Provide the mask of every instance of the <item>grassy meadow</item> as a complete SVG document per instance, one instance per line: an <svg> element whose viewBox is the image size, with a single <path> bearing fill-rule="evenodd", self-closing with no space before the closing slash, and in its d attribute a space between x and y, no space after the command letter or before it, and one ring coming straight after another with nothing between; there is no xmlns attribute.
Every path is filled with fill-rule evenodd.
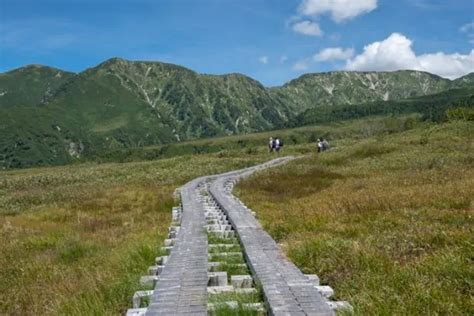
<svg viewBox="0 0 474 316"><path fill-rule="evenodd" d="M131 306L131 296L139 287L139 278L154 261L171 221L171 208L174 204L173 191L188 180L201 175L225 171L252 165L265 159L265 155L222 157L215 155L199 155L167 159L150 162L139 162L120 164L88 164L49 168L28 169L0 173L0 314L23 315L118 315Z"/></svg>
<svg viewBox="0 0 474 316"><path fill-rule="evenodd" d="M280 154L304 156L286 166L264 172L241 183L237 189L243 200L256 211L264 226L282 244L287 255L307 273L318 273L321 279L335 288L337 297L352 302L358 314L468 314L473 311L473 237L472 198L474 191L472 124L459 122L437 125L420 122L416 115L400 117L383 117L263 133L202 140L161 147L153 147L114 153L102 161L47 168L0 171L0 314L23 315L118 315L131 306L131 296L139 287L139 278L153 261L170 225L174 189L197 176L246 167L276 157L267 153L266 142L269 136L280 136L286 144ZM314 142L320 136L327 137L335 148L316 157ZM122 163L106 162L119 156Z"/></svg>
<svg viewBox="0 0 474 316"><path fill-rule="evenodd" d="M328 284L335 289L335 298L349 301L354 306L356 315L474 315L474 204L474 123L463 121L440 124L419 123L404 131L366 134L363 127L351 136L334 141L332 150L298 159L285 166L261 172L241 182L236 191L242 200L255 211L264 228L280 243L288 257L306 273L317 273L323 284ZM365 129L374 130L368 124Z"/></svg>

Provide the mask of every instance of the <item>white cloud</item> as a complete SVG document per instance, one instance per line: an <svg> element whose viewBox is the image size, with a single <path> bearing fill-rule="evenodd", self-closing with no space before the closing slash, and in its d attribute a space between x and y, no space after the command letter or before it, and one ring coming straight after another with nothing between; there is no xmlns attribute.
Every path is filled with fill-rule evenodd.
<svg viewBox="0 0 474 316"><path fill-rule="evenodd" d="M265 65L268 64L269 60L268 56L262 56L259 58L259 62Z"/></svg>
<svg viewBox="0 0 474 316"><path fill-rule="evenodd" d="M284 55L280 57L280 63L283 64L288 60L288 57L285 55Z"/></svg>
<svg viewBox="0 0 474 316"><path fill-rule="evenodd" d="M454 79L460 77L469 73L474 72L474 48L470 53L465 55L457 53L451 54L447 54L440 52L433 54L428 54L420 55L418 58L422 69L431 73L437 74L443 77Z"/></svg>
<svg viewBox="0 0 474 316"><path fill-rule="evenodd" d="M393 70L414 68L419 69L415 54L411 48L412 42L402 34L397 33L393 33L386 39L380 42L375 42L364 47L364 52L347 62L346 68L350 70Z"/></svg>
<svg viewBox="0 0 474 316"><path fill-rule="evenodd" d="M314 55L313 59L319 62L323 61L338 60L346 60L352 57L354 53L354 49L350 48L345 49L337 47L335 48L328 48L321 50L318 54Z"/></svg>
<svg viewBox="0 0 474 316"><path fill-rule="evenodd" d="M403 35L398 33L393 33L389 37L382 41L372 43L364 47L364 51L360 54L351 59L347 60L345 69L349 70L364 71L391 71L405 69L417 70L430 72L446 78L454 79L474 71L474 50L465 55L457 53L451 54L446 54L441 52L430 54L416 55L412 48L412 41Z"/></svg>
<svg viewBox="0 0 474 316"><path fill-rule="evenodd" d="M295 32L311 36L321 36L323 33L317 23L311 21L305 20L306 21L301 21L294 24L293 24L292 28Z"/></svg>
<svg viewBox="0 0 474 316"><path fill-rule="evenodd" d="M298 71L298 72L302 71L306 71L309 67L309 64L307 60L302 60L295 63L292 68L294 71Z"/></svg>
<svg viewBox="0 0 474 316"><path fill-rule="evenodd" d="M336 22L342 22L346 20L349 20L355 17L372 11L377 8L377 0L303 0L299 7L300 14L308 16L317 16L325 14L331 14L332 19Z"/></svg>

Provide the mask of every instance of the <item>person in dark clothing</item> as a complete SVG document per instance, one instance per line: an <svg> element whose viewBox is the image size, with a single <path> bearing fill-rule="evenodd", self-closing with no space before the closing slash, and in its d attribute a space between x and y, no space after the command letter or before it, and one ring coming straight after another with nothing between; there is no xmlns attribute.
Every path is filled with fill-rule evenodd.
<svg viewBox="0 0 474 316"><path fill-rule="evenodd" d="M322 138L321 137L322 145L322 150L325 151L329 149L330 147L328 141Z"/></svg>

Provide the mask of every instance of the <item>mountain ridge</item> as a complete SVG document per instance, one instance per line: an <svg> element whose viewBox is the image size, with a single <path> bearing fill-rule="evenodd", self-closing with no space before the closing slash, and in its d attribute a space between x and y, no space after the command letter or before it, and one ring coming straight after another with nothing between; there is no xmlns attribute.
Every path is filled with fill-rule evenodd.
<svg viewBox="0 0 474 316"><path fill-rule="evenodd" d="M130 61L120 58L112 58L78 73L66 72L49 66L31 65L0 74L0 165L8 168L28 166L66 163L79 157L86 156L105 150L164 144L199 138L255 132L286 127L291 122L300 122L299 115L310 109L388 101L392 101L434 94L451 89L474 86L474 73L452 81L424 72L404 71L378 73L374 72L337 72L305 74L279 87L267 87L251 77L236 73L218 75L202 74L182 66L168 63L145 61Z"/></svg>
<svg viewBox="0 0 474 316"><path fill-rule="evenodd" d="M241 73L215 74L199 73L184 66L158 61L132 61L117 57L113 57L97 65L77 73L65 71L45 65L33 64L11 70L0 74L0 90L2 86L2 78L15 73L19 73L33 69L46 69L63 73L73 82L74 77L82 77L90 75L105 68L111 69L126 65L145 65L149 67L158 67L165 71L179 72L184 79L205 79L225 80L229 78L240 78L248 81L268 91L274 98L282 100L288 106L291 111L299 111L319 105L331 105L345 103L354 104L369 101L376 101L380 100L387 101L432 94L452 88L461 88L468 85L474 84L474 73L467 74L459 78L452 80L427 72L414 70L405 70L374 72L370 71L347 71L343 70L304 74L279 86L267 87L254 78ZM49 92L37 103L48 102L54 95L55 91ZM390 83L392 87L384 85L386 78L395 78L395 83ZM408 85L394 92L394 88L405 80ZM146 91L141 91L147 103L150 103ZM0 106L5 103L4 99L0 98ZM68 84L67 79L60 84ZM318 100L318 104L314 105L314 100ZM360 84L351 86L354 82ZM430 84L435 80L437 84ZM307 90L301 94L300 90ZM413 76L412 80L406 79ZM413 88L418 83L419 87ZM337 94L342 90L342 95ZM54 89L60 89L59 85ZM140 68L135 66L135 70Z"/></svg>
<svg viewBox="0 0 474 316"><path fill-rule="evenodd" d="M172 63L161 61L139 60L130 60L119 57L112 57L94 66L89 67L81 71L76 72L62 69L58 67L41 64L28 64L8 70L0 72L0 76L6 74L27 68L47 68L73 74L79 74L88 70L93 69L111 62L119 61L131 63L158 63L173 66L196 73L203 76L218 76L239 75L247 77L261 83L257 80L247 75L238 72L234 72L222 74L200 73L187 67ZM402 70L386 71L364 71L342 70L337 70L318 72L313 72L305 73L280 85L274 86L266 86L262 84L267 89L270 89L282 87L307 76L331 74L336 73L358 73L362 74L379 73L384 73L411 72L422 73L448 81L455 82L467 77L471 79L468 81L474 81L474 72L469 73L455 79L445 78L435 74L426 71L406 69L400 69Z"/></svg>

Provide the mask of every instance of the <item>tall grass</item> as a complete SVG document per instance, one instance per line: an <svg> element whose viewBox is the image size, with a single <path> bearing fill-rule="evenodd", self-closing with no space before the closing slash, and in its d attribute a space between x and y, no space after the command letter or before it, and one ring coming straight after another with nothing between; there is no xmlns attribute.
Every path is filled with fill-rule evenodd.
<svg viewBox="0 0 474 316"><path fill-rule="evenodd" d="M194 177L248 166L264 160L267 156L220 157L213 155L175 158L151 162L101 165L90 164L62 167L30 169L0 173L0 314L35 315L103 315L123 313L131 304L131 298L135 290L139 289L139 277L145 273L157 254L159 246L166 237L167 229L171 221L171 208L174 204L173 191L178 187Z"/></svg>
<svg viewBox="0 0 474 316"><path fill-rule="evenodd" d="M334 150L294 161L286 166L262 172L240 183L237 190L242 200L257 213L264 226L281 244L287 255L306 273L317 273L323 282L335 288L336 298L350 301L358 315L472 315L474 311L474 271L472 260L474 249L474 219L473 214L474 180L474 126L468 122L454 122L438 125L424 125L402 132L363 137L350 137L336 141Z"/></svg>
<svg viewBox="0 0 474 316"><path fill-rule="evenodd" d="M198 176L249 166L277 156L267 153L266 142L269 135L280 136L286 143L280 155L291 154L298 155L314 153L314 144L307 144L322 136L337 141L335 150L319 157L300 160L293 165L268 173L257 183L251 184L253 194L247 193L244 198L255 205L270 232L289 247L291 257L308 272L319 271L326 280L338 279L340 269L333 269L335 257L314 256L312 242L324 235L328 242L320 245L334 249L352 249L350 237L370 235L366 222L370 218L384 228L377 216L380 205L388 214L402 208L407 215L392 222L403 231L407 221L433 222L443 229L444 234L429 226L417 225L432 234L428 239L437 245L451 245L450 251L463 251L452 238L462 239L471 220L467 214L471 207L470 190L465 183L470 171L464 167L474 162L466 143L472 131L462 126L455 132L452 125L417 128L416 117L374 118L351 122L193 142L181 146L199 149L200 154L186 154L179 148L166 149L179 157L141 162L97 164L89 163L50 168L39 168L0 172L0 314L34 315L83 314L117 314L126 310L134 291L139 288L138 281L158 253L158 247L166 236L167 228L171 220L172 195L175 188ZM376 248L393 247L392 254L399 254L397 247L404 249L405 262L425 244L425 238L410 246L403 241L396 245L381 239ZM123 160L154 159L162 153L160 148L149 148L129 156L123 156ZM352 278L345 278L349 283L338 288L342 297L352 299L352 293L364 293ZM393 172L393 187L413 188L413 191L383 190L372 196L379 186L387 186L386 172ZM453 148L445 149L443 138L455 137ZM409 147L414 152L399 151L396 141ZM455 256L453 263L463 266L466 262ZM448 258L437 270L449 264L452 257ZM214 153L200 150L209 145ZM305 256L316 261L306 265ZM334 240L334 231L341 235ZM434 206L440 213L430 211ZM414 208L421 208L416 212L410 212ZM407 130L404 134L395 134Z"/></svg>

